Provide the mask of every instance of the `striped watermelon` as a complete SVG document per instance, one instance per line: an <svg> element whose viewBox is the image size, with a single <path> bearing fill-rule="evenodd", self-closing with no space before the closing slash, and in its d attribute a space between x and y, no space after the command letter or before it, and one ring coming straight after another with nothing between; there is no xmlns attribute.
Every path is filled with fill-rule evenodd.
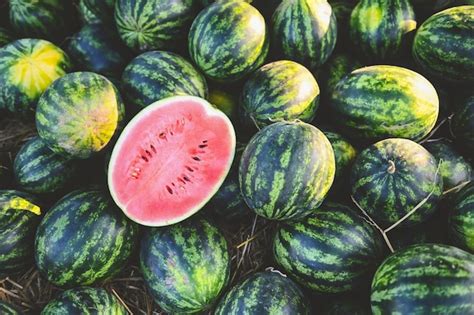
<svg viewBox="0 0 474 315"><path fill-rule="evenodd" d="M397 138L391 138L376 143L370 146L359 154L353 166L350 179L353 197L356 201L379 225L392 224L399 220L419 204L426 200L419 209L406 219L402 224L407 225L426 221L435 210L438 202L441 197L443 185L442 176L438 169L438 164L434 156L420 145L410 140Z"/></svg>
<svg viewBox="0 0 474 315"><path fill-rule="evenodd" d="M68 56L58 47L48 41L36 39L23 39L12 42L0 49L0 108L4 108L14 113L18 113L26 115L31 115L34 110L39 97L53 81L64 75L70 70L71 66Z"/></svg>
<svg viewBox="0 0 474 315"><path fill-rule="evenodd" d="M140 253L140 265L145 281L156 301L168 314L184 314L200 312L210 308L216 300L229 281L230 261L226 239L217 228L204 219L193 219L169 227L150 229L142 241Z"/></svg>
<svg viewBox="0 0 474 315"><path fill-rule="evenodd" d="M321 204L333 182L335 171L335 160L333 151L329 142L322 132L314 126L301 122L280 122L268 126L258 132L251 140L242 155L239 173L241 191L248 206L261 216L275 220L283 220L303 217L311 213Z"/></svg>
<svg viewBox="0 0 474 315"><path fill-rule="evenodd" d="M64 76L53 83L41 97L38 103L36 114L36 125L39 135L47 144L53 152L69 157L85 159L102 150L109 142L117 130L124 117L124 107L121 98L113 84L103 76L89 72L75 72Z"/></svg>
<svg viewBox="0 0 474 315"><path fill-rule="evenodd" d="M357 155L357 150L349 141L339 134L334 132L328 131L324 131L324 134L330 142L334 152L336 169L335 170L335 181L341 180L344 178L346 178Z"/></svg>
<svg viewBox="0 0 474 315"><path fill-rule="evenodd" d="M249 126L255 125L259 128L263 127L277 121L291 121L296 119L307 122L311 122L315 115L319 102L319 86L311 72L301 65L292 61L283 60L267 64L259 69L251 75L244 85L240 100L241 100L242 118L244 123Z"/></svg>
<svg viewBox="0 0 474 315"><path fill-rule="evenodd" d="M450 211L449 224L449 234L455 245L468 251L474 254L474 184L472 181L471 183L458 192L454 201L452 210Z"/></svg>
<svg viewBox="0 0 474 315"><path fill-rule="evenodd" d="M341 80L334 89L330 97L330 105L337 123L343 130L345 135L367 141L393 137L407 138L414 140L419 140L428 134L434 126L438 116L439 102L436 91L429 81L417 73L401 67L384 65L377 65L361 68L352 72Z"/></svg>
<svg viewBox="0 0 474 315"><path fill-rule="evenodd" d="M177 95L190 95L204 98L207 96L208 90L206 81L202 74L187 60L175 53L162 51L154 51L144 53L133 59L125 69L122 76L122 88L125 97L129 103L141 108L143 108L158 100Z"/></svg>
<svg viewBox="0 0 474 315"><path fill-rule="evenodd" d="M336 85L347 75L358 68L362 67L362 63L352 55L347 53L334 53L324 66L323 71L324 82L323 80L324 93L330 96Z"/></svg>
<svg viewBox="0 0 474 315"><path fill-rule="evenodd" d="M473 297L474 287L474 256L457 248L445 245L431 244L415 245L399 251L386 259L378 269L373 280L371 298L372 311L374 315L389 314L457 314L462 315L474 313L474 301Z"/></svg>
<svg viewBox="0 0 474 315"><path fill-rule="evenodd" d="M36 199L31 195L21 192L13 190L0 190L0 276L5 275L10 275L15 272L19 271L33 263L33 255L34 235L36 228L40 221L41 208L36 204Z"/></svg>
<svg viewBox="0 0 474 315"><path fill-rule="evenodd" d="M41 315L68 315L81 314L114 315L124 315L128 314L125 308L121 305L119 300L112 294L101 288L83 287L81 288L71 289L63 292L56 298L50 301L41 312Z"/></svg>
<svg viewBox="0 0 474 315"><path fill-rule="evenodd" d="M8 30L2 27L0 27L0 48L6 45L14 40L13 34Z"/></svg>
<svg viewBox="0 0 474 315"><path fill-rule="evenodd" d="M19 315L22 313L20 313L11 305L5 302L1 301L0 302L0 314L5 315Z"/></svg>
<svg viewBox="0 0 474 315"><path fill-rule="evenodd" d="M108 196L99 191L78 191L70 193L57 202L47 213L37 230L35 244L35 257L37 266L43 276L56 286L68 286L89 285L114 276L124 267L134 248L138 233L137 226L126 219Z"/></svg>
<svg viewBox="0 0 474 315"><path fill-rule="evenodd" d="M337 32L337 27L336 18L329 3L325 0L283 0L274 13L272 19L272 43L276 52L284 58L296 61L304 65L312 70L324 64L331 54L336 44Z"/></svg>
<svg viewBox="0 0 474 315"><path fill-rule="evenodd" d="M269 42L267 36L267 30L263 16L253 7L244 1L222 1L212 4L201 11L192 24L188 37L188 44L190 56L198 67L202 70L205 75L214 80L229 82L238 80L250 73L262 65L268 52Z"/></svg>
<svg viewBox="0 0 474 315"><path fill-rule="evenodd" d="M453 121L452 127L455 138L455 141L459 148L465 152L468 157L473 158L474 156L474 95L472 95L463 102L462 103L457 111L454 116Z"/></svg>
<svg viewBox="0 0 474 315"><path fill-rule="evenodd" d="M219 302L215 311L215 315L242 314L275 315L293 314L304 315L310 315L310 310L306 299L300 288L291 280L284 275L277 271L267 271L263 272L258 272L251 275L230 289Z"/></svg>

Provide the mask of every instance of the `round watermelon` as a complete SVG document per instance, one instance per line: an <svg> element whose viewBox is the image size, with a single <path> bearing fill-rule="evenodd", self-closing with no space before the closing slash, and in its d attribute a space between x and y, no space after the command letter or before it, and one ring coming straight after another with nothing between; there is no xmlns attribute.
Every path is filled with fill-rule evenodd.
<svg viewBox="0 0 474 315"><path fill-rule="evenodd" d="M328 131L324 131L324 135L326 136L330 143L332 147L334 152L336 169L335 170L335 181L337 181L347 177L348 172L349 172L354 161L357 155L357 150L349 141L339 134L334 132Z"/></svg>
<svg viewBox="0 0 474 315"><path fill-rule="evenodd" d="M333 182L335 171L335 160L333 150L330 143L324 134L314 126L301 122L279 122L268 126L259 131L250 141L243 153L240 164L239 177L241 190L246 204L259 215L271 220L282 220L300 218L312 213L323 201Z"/></svg>
<svg viewBox="0 0 474 315"><path fill-rule="evenodd" d="M5 315L19 315L22 313L20 313L11 305L5 302L1 301L0 302L0 314Z"/></svg>
<svg viewBox="0 0 474 315"><path fill-rule="evenodd" d="M126 219L108 196L100 191L83 191L77 190L67 195L57 202L47 213L37 230L35 244L35 257L37 266L42 275L49 281L58 286L66 287L92 284L114 276L125 266L134 248L138 235L137 226Z"/></svg>
<svg viewBox="0 0 474 315"><path fill-rule="evenodd" d="M462 103L457 111L454 116L452 123L452 130L454 134L456 143L461 150L466 153L466 155L473 159L474 155L474 95L469 97Z"/></svg>
<svg viewBox="0 0 474 315"><path fill-rule="evenodd" d="M449 235L455 245L468 251L474 254L474 183L471 182L460 191L457 193L453 203L449 218Z"/></svg>
<svg viewBox="0 0 474 315"><path fill-rule="evenodd" d="M0 48L6 45L14 40L13 34L8 30L2 27L0 27Z"/></svg>
<svg viewBox="0 0 474 315"><path fill-rule="evenodd" d="M201 11L192 24L188 37L188 44L190 56L198 67L202 70L205 75L214 80L219 81L232 82L240 79L255 70L262 65L268 52L269 42L267 36L267 30L263 16L253 7L244 1L223 1L212 4Z"/></svg>

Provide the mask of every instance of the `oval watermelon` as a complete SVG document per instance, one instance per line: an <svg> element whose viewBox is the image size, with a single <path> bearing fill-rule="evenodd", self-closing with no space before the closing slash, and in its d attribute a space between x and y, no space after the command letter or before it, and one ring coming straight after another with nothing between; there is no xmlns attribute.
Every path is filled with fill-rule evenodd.
<svg viewBox="0 0 474 315"><path fill-rule="evenodd" d="M465 152L468 157L473 158L474 156L474 95L467 98L459 107L453 118L453 122L452 127L455 138L455 141L459 148Z"/></svg>
<svg viewBox="0 0 474 315"><path fill-rule="evenodd" d="M0 48L6 45L14 40L13 34L8 30L6 28L0 27Z"/></svg>
<svg viewBox="0 0 474 315"><path fill-rule="evenodd" d="M453 202L453 207L450 212L449 221L449 235L455 245L474 253L474 183L471 183L458 192Z"/></svg>
<svg viewBox="0 0 474 315"><path fill-rule="evenodd" d="M19 315L22 313L20 313L11 305L5 302L1 301L0 302L0 314L5 315Z"/></svg>

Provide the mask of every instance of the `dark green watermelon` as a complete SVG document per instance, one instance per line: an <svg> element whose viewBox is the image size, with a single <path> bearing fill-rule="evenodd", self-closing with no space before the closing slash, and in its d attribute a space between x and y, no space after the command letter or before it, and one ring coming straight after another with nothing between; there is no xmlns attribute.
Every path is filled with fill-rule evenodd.
<svg viewBox="0 0 474 315"><path fill-rule="evenodd" d="M148 230L141 244L140 259L140 267L147 285L156 301L167 313L174 314L195 313L209 309L217 299L229 280L230 266L230 258L226 240L217 228L204 219L192 219L164 228L156 228Z"/></svg>
<svg viewBox="0 0 474 315"><path fill-rule="evenodd" d="M20 315L21 313L16 310L13 306L5 302L1 301L0 302L0 314L5 315Z"/></svg>
<svg viewBox="0 0 474 315"><path fill-rule="evenodd" d="M175 53L162 51L154 51L144 53L132 60L125 69L122 76L122 89L128 102L139 108L143 108L161 99L177 95L188 95L197 96L203 98L207 97L208 90L206 81L202 74L187 60Z"/></svg>
<svg viewBox="0 0 474 315"><path fill-rule="evenodd" d="M450 211L449 222L449 233L451 238L455 245L468 251L474 254L474 183L471 183L458 192L454 201L453 202L452 210Z"/></svg>
<svg viewBox="0 0 474 315"><path fill-rule="evenodd" d="M386 259L378 269L373 280L371 298L372 311L374 315L391 314L442 314L465 315L474 313L474 301L473 297L474 287L474 256L457 248L445 245L431 244L415 245L399 251Z"/></svg>
<svg viewBox="0 0 474 315"><path fill-rule="evenodd" d="M212 4L201 11L192 24L188 37L188 44L190 56L203 73L210 78L217 81L230 82L238 80L255 70L262 65L268 52L269 42L264 18L254 7L243 1L223 1Z"/></svg>
<svg viewBox="0 0 474 315"><path fill-rule="evenodd" d="M106 194L100 191L74 191L64 197L53 206L48 212L37 229L35 244L35 257L38 269L44 277L57 286L68 286L89 285L107 279L117 274L125 265L134 249L138 234L138 230L136 225L124 217L121 211Z"/></svg>
<svg viewBox="0 0 474 315"><path fill-rule="evenodd" d="M8 30L2 27L0 27L0 48L6 45L14 40L13 34Z"/></svg>
<svg viewBox="0 0 474 315"><path fill-rule="evenodd" d="M21 192L13 190L0 190L0 276L5 275L9 275L22 269L33 263L34 234L39 223L42 209L36 203L36 199L31 195Z"/></svg>
<svg viewBox="0 0 474 315"><path fill-rule="evenodd" d="M347 178L348 173L357 155L357 150L349 141L339 134L334 132L328 131L324 131L325 135L331 144L334 152L336 169L335 172L335 181L338 181Z"/></svg>
<svg viewBox="0 0 474 315"><path fill-rule="evenodd" d="M442 176L435 157L420 145L407 139L391 138L376 143L370 146L359 154L353 166L350 179L353 198L367 214L381 226L391 225L398 221L418 205L422 203L421 207L405 220L402 224L407 225L424 222L433 214L442 195L443 185Z"/></svg>
<svg viewBox="0 0 474 315"><path fill-rule="evenodd" d="M459 148L470 158L474 158L474 95L472 95L463 102L455 114L452 122L452 130L454 134L456 143Z"/></svg>
<svg viewBox="0 0 474 315"><path fill-rule="evenodd" d="M310 315L310 308L304 295L300 288L291 280L284 275L277 271L273 271L258 272L251 275L230 289L219 302L215 311L215 315L242 314L275 315L285 315L289 314Z"/></svg>

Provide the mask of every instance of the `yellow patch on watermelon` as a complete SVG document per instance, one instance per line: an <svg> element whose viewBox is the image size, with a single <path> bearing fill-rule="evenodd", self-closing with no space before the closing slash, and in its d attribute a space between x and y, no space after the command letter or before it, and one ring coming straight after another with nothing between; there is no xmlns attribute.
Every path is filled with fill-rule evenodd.
<svg viewBox="0 0 474 315"><path fill-rule="evenodd" d="M37 215L41 215L41 210L38 206L23 198L19 197L14 197L16 198L13 198L7 202L0 204L0 209L2 210L6 210L11 209L16 210L29 211Z"/></svg>
<svg viewBox="0 0 474 315"><path fill-rule="evenodd" d="M375 4L362 11L360 17L360 21L361 25L365 25L367 30L371 32L376 32L378 29L383 20L383 12L382 8Z"/></svg>

